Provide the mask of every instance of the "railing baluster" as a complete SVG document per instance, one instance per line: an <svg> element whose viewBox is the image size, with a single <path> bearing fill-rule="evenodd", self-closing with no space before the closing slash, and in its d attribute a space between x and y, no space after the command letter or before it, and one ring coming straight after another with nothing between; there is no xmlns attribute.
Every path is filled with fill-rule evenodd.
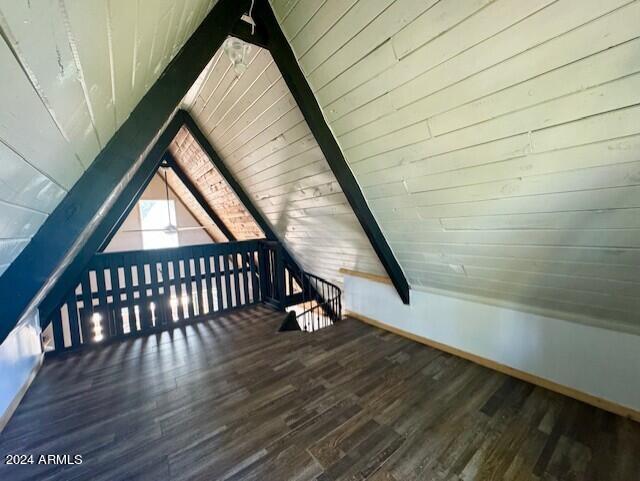
<svg viewBox="0 0 640 481"><path fill-rule="evenodd" d="M106 265L102 259L98 259L95 272L96 274L96 281L97 289L98 305L95 311L98 312L99 318L98 323L99 321L102 337L103 339L107 339L113 335L113 329L111 326L111 319L107 297L105 277L105 269Z"/></svg>
<svg viewBox="0 0 640 481"><path fill-rule="evenodd" d="M233 306L232 302L231 281L231 276L229 262L229 254L225 253L221 258L224 270L223 272L225 291L225 298L226 300L225 309L231 309Z"/></svg>
<svg viewBox="0 0 640 481"><path fill-rule="evenodd" d="M132 271L133 267L132 259L128 258L123 266L125 283L127 316L129 325L129 333L138 332L135 310L136 301L134 297L134 291Z"/></svg>
<svg viewBox="0 0 640 481"><path fill-rule="evenodd" d="M145 269L146 253L143 252L138 254L136 261L136 265L138 285L137 288L139 296L139 306L138 308L140 317L141 331L147 331L151 326L151 315L148 296L147 295L146 274Z"/></svg>
<svg viewBox="0 0 640 481"><path fill-rule="evenodd" d="M171 325L173 322L173 312L171 304L172 293L171 292L170 267L171 261L170 255L167 252L166 254L161 255L163 296L161 299L159 309L163 312L162 319L163 325Z"/></svg>
<svg viewBox="0 0 640 481"><path fill-rule="evenodd" d="M113 257L113 260L110 265L111 284L112 288L113 308L112 310L113 314L113 320L114 336L120 336L124 333L123 324L121 291L120 272L121 256Z"/></svg>
<svg viewBox="0 0 640 481"><path fill-rule="evenodd" d="M163 323L162 319L163 317L163 313L160 305L161 301L161 298L159 290L160 288L158 272L158 260L157 256L149 255L148 261L149 261L150 284L151 294L151 301L154 306L153 310L149 309L153 314L154 328L160 327Z"/></svg>
<svg viewBox="0 0 640 481"><path fill-rule="evenodd" d="M246 247L241 246L239 252L235 256L238 260L239 267L241 276L242 297L240 305L245 306L250 303L249 298L249 287L248 271L246 263Z"/></svg>
<svg viewBox="0 0 640 481"><path fill-rule="evenodd" d="M238 264L238 254L237 250L233 250L231 257L231 261L232 267L234 274L234 307L238 307L242 305L241 289L241 285L240 276L241 276L240 267Z"/></svg>
<svg viewBox="0 0 640 481"><path fill-rule="evenodd" d="M185 310L184 301L187 296L186 291L186 286L183 281L184 280L183 269L186 268L182 259L175 259L173 263L174 283L175 294L177 299L177 308L178 322L183 321L187 318L187 314L188 310Z"/></svg>
<svg viewBox="0 0 640 481"><path fill-rule="evenodd" d="M78 347L81 345L80 322L79 324L78 312L76 288L68 295L66 303L68 312L69 324L70 337L71 345L68 347Z"/></svg>
<svg viewBox="0 0 640 481"><path fill-rule="evenodd" d="M183 259L184 265L184 271L186 291L186 295L188 300L187 307L189 319L193 319L195 316L195 308L193 296L193 288L192 279L193 275L191 267L191 254L186 254Z"/></svg>
<svg viewBox="0 0 640 481"><path fill-rule="evenodd" d="M252 303L257 303L260 299L259 285L258 281L258 277L256 269L255 258L256 252L253 248L249 250L247 262L248 261L250 271L251 283L251 287Z"/></svg>
<svg viewBox="0 0 640 481"><path fill-rule="evenodd" d="M216 253L212 258L215 274L216 295L217 301L217 312L221 312L224 308L223 304L222 289L221 273L220 262L220 255Z"/></svg>
<svg viewBox="0 0 640 481"><path fill-rule="evenodd" d="M210 262L210 257L205 247L200 250L202 257L202 264L201 271L204 278L203 285L206 290L206 295L202 298L206 298L208 309L206 314L211 314L214 312L212 280L212 276Z"/></svg>
<svg viewBox="0 0 640 481"><path fill-rule="evenodd" d="M90 272L88 269L83 276L82 283L82 297L83 307L80 313L80 322L82 329L82 343L87 344L93 341L93 324L92 320L93 308L92 295L90 277Z"/></svg>
<svg viewBox="0 0 640 481"><path fill-rule="evenodd" d="M65 348L64 341L64 335L62 323L61 309L59 308L54 311L52 321L52 330L55 350L62 350Z"/></svg>
<svg viewBox="0 0 640 481"><path fill-rule="evenodd" d="M201 261L202 255L202 248L194 248L194 260L195 282L197 291L196 296L198 303L198 316L204 316L204 306L203 285Z"/></svg>

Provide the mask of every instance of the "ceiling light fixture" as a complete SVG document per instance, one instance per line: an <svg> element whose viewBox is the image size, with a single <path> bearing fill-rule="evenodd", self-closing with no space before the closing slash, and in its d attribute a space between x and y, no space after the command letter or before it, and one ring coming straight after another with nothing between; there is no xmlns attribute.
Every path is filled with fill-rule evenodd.
<svg viewBox="0 0 640 481"><path fill-rule="evenodd" d="M241 40L233 37L228 37L224 43L223 47L224 51L232 63L236 76L240 76L247 68L247 57L250 50L250 46Z"/></svg>
<svg viewBox="0 0 640 481"><path fill-rule="evenodd" d="M246 70L248 65L246 59L251 49L250 45L239 39L231 37L224 42L223 47L224 51L232 63L237 78ZM252 12L254 5L254 0L252 0L248 13L242 16L242 20L250 24L251 26L251 34L254 35L256 25L252 16Z"/></svg>

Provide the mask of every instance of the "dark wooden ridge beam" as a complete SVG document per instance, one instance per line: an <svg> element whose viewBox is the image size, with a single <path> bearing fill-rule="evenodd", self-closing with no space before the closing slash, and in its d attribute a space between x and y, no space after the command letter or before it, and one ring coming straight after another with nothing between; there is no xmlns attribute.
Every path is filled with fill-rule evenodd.
<svg viewBox="0 0 640 481"><path fill-rule="evenodd" d="M102 220L90 238L100 240L99 230L106 229L106 234L102 238L97 251L101 252L107 247L143 194L162 162L164 153L179 131L182 125L174 116L166 127L145 158L143 163L119 196L118 199L104 216ZM93 243L87 242L82 251L88 255L87 260L94 254L90 252Z"/></svg>
<svg viewBox="0 0 640 481"><path fill-rule="evenodd" d="M254 205L249 196L226 166L195 121L187 111L181 110L176 114L180 116L185 126L219 172L229 185L244 206L251 215L263 232L268 240L279 240L277 235L258 209Z"/></svg>
<svg viewBox="0 0 640 481"><path fill-rule="evenodd" d="M355 214L399 295L405 304L409 304L409 286L403 272L374 217L350 168L346 161L340 148L324 118L323 114L290 46L279 25L267 0L256 0L253 12L253 17L260 29L266 33L267 44L272 56L301 111Z"/></svg>
<svg viewBox="0 0 640 481"><path fill-rule="evenodd" d="M229 34L237 21L249 8L251 0L219 0L205 19L154 84L83 175L51 214L29 243L0 278L0 342L2 342L25 314L40 303L65 267L65 263L77 256L88 234L93 230L102 210L108 210L115 199L115 193L134 175L138 163L199 75Z"/></svg>
<svg viewBox="0 0 640 481"><path fill-rule="evenodd" d="M211 220L225 236L228 241L235 241L237 240L233 233L228 228L224 222L211 207L208 202L186 174L169 151L164 154L164 159L168 167L172 169L175 174L207 214L207 215Z"/></svg>
<svg viewBox="0 0 640 481"><path fill-rule="evenodd" d="M254 205L251 199L224 163L188 111L180 110L176 115L184 124L203 151L205 152L212 163L217 169L220 174L226 181L247 210L261 229L269 241L276 241L280 245L284 258L285 263L289 266L290 272L302 286L307 285L316 299L323 299L322 295L304 278L304 270L279 237L261 213Z"/></svg>
<svg viewBox="0 0 640 481"><path fill-rule="evenodd" d="M54 310L58 308L62 300L78 283L79 278L96 252L104 250L128 216L155 175L163 159L163 154L182 126L182 122L174 117L165 129L139 168L124 188L114 203L103 216L78 252L56 281L38 306L41 321L43 325L47 322Z"/></svg>

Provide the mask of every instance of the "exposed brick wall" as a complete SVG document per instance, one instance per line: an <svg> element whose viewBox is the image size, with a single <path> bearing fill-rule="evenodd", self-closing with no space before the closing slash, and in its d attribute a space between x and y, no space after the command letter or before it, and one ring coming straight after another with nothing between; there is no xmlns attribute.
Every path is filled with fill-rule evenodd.
<svg viewBox="0 0 640 481"><path fill-rule="evenodd" d="M224 179L210 161L207 155L200 147L187 130L183 128L178 133L169 148L178 163L185 173L197 187L213 209L238 240L262 238L264 234ZM195 204L192 211L202 224L210 226L211 222L206 214L175 176L171 176L168 180L175 191L179 194L190 209L192 204ZM210 232L216 241L222 233L217 229L217 235Z"/></svg>

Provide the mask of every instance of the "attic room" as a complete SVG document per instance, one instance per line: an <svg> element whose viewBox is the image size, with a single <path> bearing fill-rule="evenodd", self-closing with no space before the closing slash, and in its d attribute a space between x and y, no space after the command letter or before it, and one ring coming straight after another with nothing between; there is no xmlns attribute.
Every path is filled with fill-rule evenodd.
<svg viewBox="0 0 640 481"><path fill-rule="evenodd" d="M640 476L640 0L4 0L0 2L0 388L0 480L431 480L632 481Z"/></svg>

